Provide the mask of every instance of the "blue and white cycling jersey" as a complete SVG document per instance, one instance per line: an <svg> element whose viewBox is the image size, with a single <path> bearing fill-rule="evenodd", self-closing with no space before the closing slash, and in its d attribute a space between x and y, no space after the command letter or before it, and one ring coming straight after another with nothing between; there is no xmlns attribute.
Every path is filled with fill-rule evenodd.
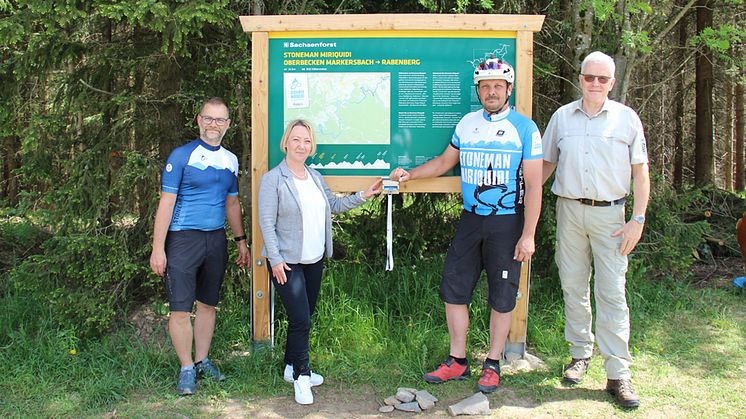
<svg viewBox="0 0 746 419"><path fill-rule="evenodd" d="M192 230L211 231L224 228L226 217L226 196L234 196L238 194L237 183L238 161L235 155L221 146L211 146L200 139L196 139L173 150L168 159L162 174L162 191L178 195L168 231Z"/></svg>
<svg viewBox="0 0 746 419"><path fill-rule="evenodd" d="M481 109L464 116L457 125L450 145L459 150L461 174L461 184L464 209L480 215L495 215L514 214L522 210L524 189L522 169L522 160L542 159L542 145L540 132L533 121L510 109L495 115L489 115Z"/></svg>

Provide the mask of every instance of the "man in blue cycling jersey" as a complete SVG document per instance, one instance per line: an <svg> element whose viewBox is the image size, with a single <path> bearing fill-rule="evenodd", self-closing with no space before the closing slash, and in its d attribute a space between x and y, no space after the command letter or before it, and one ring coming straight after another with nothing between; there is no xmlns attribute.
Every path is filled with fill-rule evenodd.
<svg viewBox="0 0 746 419"><path fill-rule="evenodd" d="M458 124L449 144L441 155L409 171L399 168L393 170L390 175L393 180L405 181L439 176L460 163L463 209L457 231L447 253L440 289L440 297L444 301L450 339L450 353L445 362L423 377L426 382L436 383L467 378L470 374L466 353L466 339L469 322L468 305L471 301L473 291L483 269L487 272L491 310L489 352L482 368L478 389L484 392L494 392L500 384L500 363L509 330L520 278L521 263L529 260L535 250L534 235L541 208L542 184L542 146L540 133L535 123L511 109L508 102L512 91L515 77L513 68L504 61L491 58L480 63L475 70L473 80L483 109L465 115Z"/></svg>
<svg viewBox="0 0 746 419"><path fill-rule="evenodd" d="M216 307L228 257L226 236L224 226L227 219L238 247L237 265L248 266L250 256L243 227L237 187L238 161L235 155L221 146L221 141L230 124L228 107L222 99L216 97L207 100L202 106L197 119L201 137L173 150L162 172L162 190L154 225L153 247L150 259L150 266L155 275L164 276L170 306L169 333L181 365L177 390L182 395L194 394L197 376L204 376L219 382L226 377L207 359L215 326ZM193 328L190 317L195 300L197 307ZM192 357L192 339L195 351Z"/></svg>

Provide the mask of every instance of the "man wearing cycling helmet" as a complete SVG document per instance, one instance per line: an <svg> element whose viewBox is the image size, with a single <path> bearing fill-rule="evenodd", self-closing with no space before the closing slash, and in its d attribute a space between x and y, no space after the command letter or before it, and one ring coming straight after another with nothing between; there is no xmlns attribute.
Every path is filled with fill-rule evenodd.
<svg viewBox="0 0 746 419"><path fill-rule="evenodd" d="M512 66L501 60L489 57L474 69L473 81L483 109L465 115L457 125L450 143L441 155L409 171L399 168L391 171L391 179L402 181L440 176L460 162L463 209L455 236L447 253L440 289L440 297L444 301L450 339L450 352L443 364L423 377L426 382L435 383L468 378L470 374L466 351L466 340L469 323L468 305L481 271L486 269L491 310L489 352L483 365L478 387L482 392L494 392L500 384L500 363L511 322L512 311L515 306L522 262L527 262L535 251L534 235L541 207L542 188L541 184L542 154L541 136L535 123L510 108L509 99L513 89L515 75Z"/></svg>
<svg viewBox="0 0 746 419"><path fill-rule="evenodd" d="M580 383L593 354L594 337L603 356L607 377L607 389L621 406L630 408L639 406L639 399L632 388L630 369L632 359L629 349L630 320L625 294L627 257L641 238L649 195L648 159L642 123L633 109L607 98L614 85L615 63L610 56L597 51L590 54L583 60L579 77L582 98L559 108L551 118L543 138L544 156L543 181L547 180L557 168L552 190L557 196L557 241L555 259L558 266L565 304L565 337L569 341L572 360L564 372L564 380L572 384ZM592 330L592 316L590 296L591 260L593 264L596 314L595 337ZM631 220L625 221L625 204L632 178L634 183L634 202Z"/></svg>

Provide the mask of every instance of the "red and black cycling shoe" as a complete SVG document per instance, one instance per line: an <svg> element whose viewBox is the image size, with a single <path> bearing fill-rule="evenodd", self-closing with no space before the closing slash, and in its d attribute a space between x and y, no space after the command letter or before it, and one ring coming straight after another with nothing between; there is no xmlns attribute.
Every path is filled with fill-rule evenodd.
<svg viewBox="0 0 746 419"><path fill-rule="evenodd" d="M464 365L461 365L453 359L453 357L449 356L444 363L443 363L435 370L429 373L423 375L423 379L429 383L442 383L451 380L462 380L470 377L470 370L468 364Z"/></svg>
<svg viewBox="0 0 746 419"><path fill-rule="evenodd" d="M484 393L490 393L496 391L499 386L500 382L500 373L499 366L492 363L484 363L480 379L478 381L477 386L479 390Z"/></svg>

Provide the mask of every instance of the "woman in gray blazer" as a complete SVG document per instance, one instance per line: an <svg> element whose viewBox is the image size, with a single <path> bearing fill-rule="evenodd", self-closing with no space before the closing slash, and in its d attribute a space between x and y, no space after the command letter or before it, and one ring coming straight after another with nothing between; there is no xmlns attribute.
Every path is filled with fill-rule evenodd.
<svg viewBox="0 0 746 419"><path fill-rule="evenodd" d="M306 158L315 152L316 144L311 124L303 120L294 120L287 125L279 146L286 155L285 159L262 177L258 197L259 224L264 238L264 245L261 254L267 258L271 267L271 280L286 310L288 317L288 329L286 342L284 380L294 383L295 399L299 404L313 404L312 386L321 385L324 377L311 371L309 359L309 338L311 322L320 288L323 270L323 256L332 256L332 237L331 214L343 212L361 205L369 198L381 192L381 179L377 180L367 190L340 198L331 192L320 173L305 165Z"/></svg>

